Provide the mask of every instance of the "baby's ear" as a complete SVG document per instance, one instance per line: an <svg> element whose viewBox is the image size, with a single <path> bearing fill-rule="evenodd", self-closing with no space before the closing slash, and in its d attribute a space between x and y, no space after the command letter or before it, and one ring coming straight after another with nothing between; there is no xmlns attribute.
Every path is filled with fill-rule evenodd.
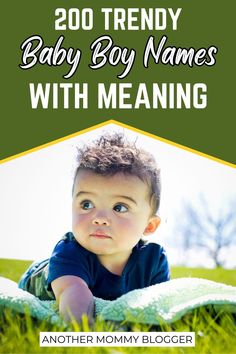
<svg viewBox="0 0 236 354"><path fill-rule="evenodd" d="M145 229L143 234L145 235L149 235L155 232L156 230L160 224L161 220L159 216L154 216L150 218L148 224Z"/></svg>

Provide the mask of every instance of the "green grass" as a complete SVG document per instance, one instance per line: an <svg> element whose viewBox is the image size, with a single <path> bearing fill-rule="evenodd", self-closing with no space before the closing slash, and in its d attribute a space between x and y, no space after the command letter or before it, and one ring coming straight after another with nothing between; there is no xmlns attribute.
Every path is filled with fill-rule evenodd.
<svg viewBox="0 0 236 354"><path fill-rule="evenodd" d="M181 354L185 353L218 354L222 353L227 354L236 354L235 321L229 313L225 312L217 313L210 307L197 309L180 320L170 325L164 324L160 327L152 327L144 325L127 323L117 324L97 320L93 326L89 329L86 318L81 326L75 323L69 328L60 328L51 326L47 323L35 320L26 315L14 314L7 310L0 318L0 353L88 353L103 354L108 353L112 354L127 353L146 353ZM108 347L81 348L77 347L69 348L64 347L60 348L40 348L38 344L40 331L66 331L64 330L79 331L94 331L101 332L127 330L132 331L194 331L196 334L196 348L178 348L142 347L138 348L132 347L118 347L114 348ZM183 277L200 277L222 282L232 285L236 285L236 280L235 271L222 269L204 269L177 267L173 267L171 271L172 278ZM23 261L0 259L0 276L5 276L17 282L21 275L32 261Z"/></svg>
<svg viewBox="0 0 236 354"><path fill-rule="evenodd" d="M21 276L24 272L29 266L33 261L20 260L4 259L0 259L0 276L6 277L14 281L18 282Z"/></svg>

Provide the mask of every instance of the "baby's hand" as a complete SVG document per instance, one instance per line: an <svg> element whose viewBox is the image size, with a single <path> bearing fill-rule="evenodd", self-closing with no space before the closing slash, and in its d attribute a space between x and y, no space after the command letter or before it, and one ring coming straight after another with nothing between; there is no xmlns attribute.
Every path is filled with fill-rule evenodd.
<svg viewBox="0 0 236 354"><path fill-rule="evenodd" d="M67 275L56 279L52 283L52 288L55 295L59 303L59 311L65 321L70 322L74 319L80 323L83 315L88 315L89 325L92 325L94 321L94 300L93 295L84 280L76 276L71 276Z"/></svg>

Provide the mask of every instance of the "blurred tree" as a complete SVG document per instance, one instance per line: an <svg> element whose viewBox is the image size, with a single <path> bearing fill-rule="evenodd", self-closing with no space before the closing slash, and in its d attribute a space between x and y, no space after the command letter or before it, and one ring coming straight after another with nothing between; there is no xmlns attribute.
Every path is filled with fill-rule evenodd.
<svg viewBox="0 0 236 354"><path fill-rule="evenodd" d="M228 206L222 206L222 210L214 213L211 211L207 202L203 196L200 196L199 201L195 206L190 202L184 202L181 217L181 222L178 222L178 229L182 246L186 253L191 248L200 248L205 250L214 262L216 267L220 267L224 265L227 256L227 252L225 252L226 256L224 258L221 251L227 249L232 245L236 245L236 203L235 201L228 204Z"/></svg>

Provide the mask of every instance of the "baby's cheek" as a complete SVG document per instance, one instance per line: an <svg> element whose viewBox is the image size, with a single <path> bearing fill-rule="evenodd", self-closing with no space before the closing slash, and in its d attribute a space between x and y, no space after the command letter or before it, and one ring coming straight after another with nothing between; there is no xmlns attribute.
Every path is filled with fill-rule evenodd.
<svg viewBox="0 0 236 354"><path fill-rule="evenodd" d="M146 224L145 219L144 221L142 217L138 217L127 221L126 225L124 227L135 237L142 237L144 231L146 226Z"/></svg>
<svg viewBox="0 0 236 354"><path fill-rule="evenodd" d="M80 225L88 223L88 217L85 213L84 215L82 214L74 213L72 217L72 221L74 225Z"/></svg>
<svg viewBox="0 0 236 354"><path fill-rule="evenodd" d="M138 228L137 227L136 223L132 220L128 219L123 219L119 226L125 234L126 233L136 233Z"/></svg>

